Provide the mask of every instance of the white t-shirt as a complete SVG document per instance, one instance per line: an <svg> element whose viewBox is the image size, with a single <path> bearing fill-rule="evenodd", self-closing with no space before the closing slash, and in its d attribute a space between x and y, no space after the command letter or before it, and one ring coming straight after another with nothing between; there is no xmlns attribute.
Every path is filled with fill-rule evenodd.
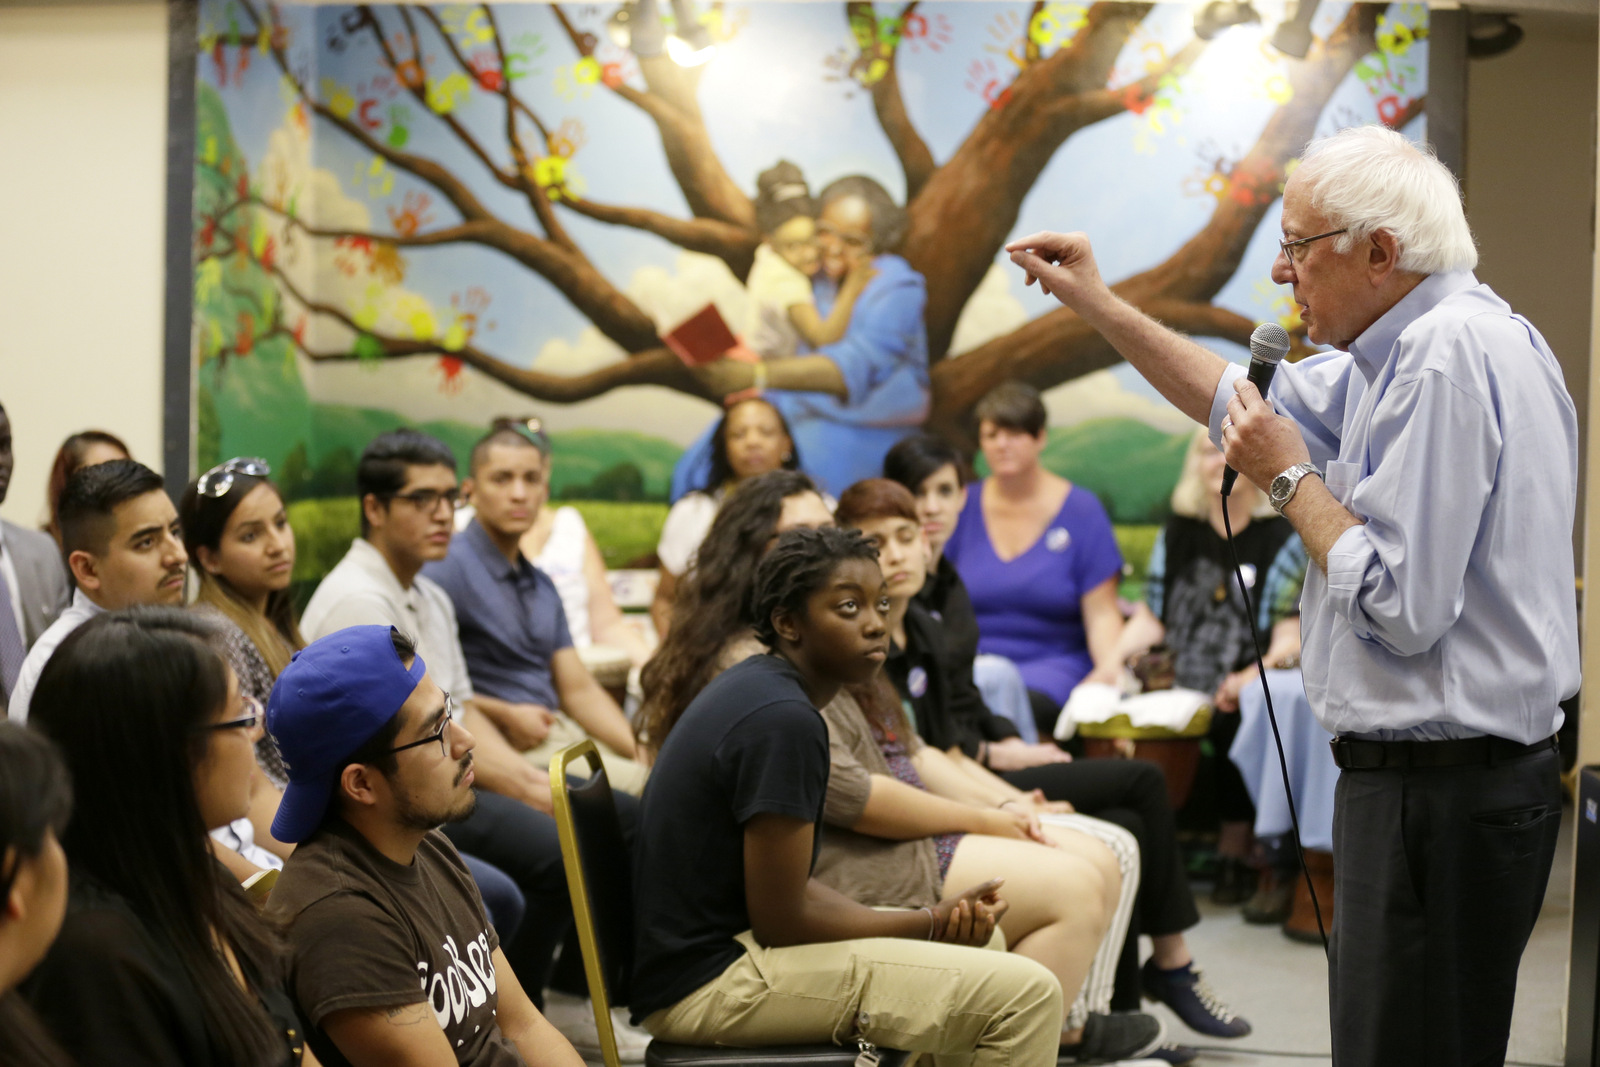
<svg viewBox="0 0 1600 1067"><path fill-rule="evenodd" d="M814 303L811 280L764 242L756 248L753 265L745 282L749 296L742 341L765 359L792 356L798 353L801 337L789 317L789 308L799 304Z"/></svg>
<svg viewBox="0 0 1600 1067"><path fill-rule="evenodd" d="M657 549L657 554L661 564L670 574L680 578L689 569L719 510L723 495L720 491L713 495L703 491L694 491L685 495L672 505L665 520Z"/></svg>
<svg viewBox="0 0 1600 1067"><path fill-rule="evenodd" d="M554 510L550 535L541 551L531 562L551 579L557 590L567 619L569 632L575 647L584 648L592 644L589 610L589 590L585 568L589 535L581 513L575 508L567 506Z"/></svg>
<svg viewBox="0 0 1600 1067"><path fill-rule="evenodd" d="M459 702L472 699L474 694L460 642L456 614L449 596L436 583L419 574L408 589L402 587L383 556L366 540L357 538L346 555L318 585L301 619L301 631L308 640L315 640L341 629L358 625L391 625L412 638L432 680Z"/></svg>
<svg viewBox="0 0 1600 1067"><path fill-rule="evenodd" d="M32 694L47 663L55 651L66 638L79 627L105 610L88 598L82 589L76 589L70 605L51 626L46 629L30 649L20 669L15 687L10 697L7 712L10 719L20 724L26 724Z"/></svg>
<svg viewBox="0 0 1600 1067"><path fill-rule="evenodd" d="M714 495L699 489L683 496L669 509L657 547L657 556L662 566L672 575L680 579L693 563L698 550L708 533L726 495L725 491L719 489ZM830 513L837 508L837 501L829 494L822 494L824 505Z"/></svg>

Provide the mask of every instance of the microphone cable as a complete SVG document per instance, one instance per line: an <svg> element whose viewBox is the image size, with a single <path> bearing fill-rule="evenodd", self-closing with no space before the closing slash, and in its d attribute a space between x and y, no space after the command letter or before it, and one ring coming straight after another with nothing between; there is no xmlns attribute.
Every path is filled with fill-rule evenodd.
<svg viewBox="0 0 1600 1067"><path fill-rule="evenodd" d="M1300 835L1300 827L1283 744L1267 679L1260 634L1256 622L1255 609L1245 582L1235 543L1227 504L1231 487L1225 485L1221 493L1223 504L1222 512L1227 544L1237 584L1244 602L1246 618L1250 631L1255 658L1264 695L1268 718L1275 745L1291 821L1293 844L1300 869L1310 896L1325 957L1329 954L1329 942L1313 881L1306 863Z"/></svg>

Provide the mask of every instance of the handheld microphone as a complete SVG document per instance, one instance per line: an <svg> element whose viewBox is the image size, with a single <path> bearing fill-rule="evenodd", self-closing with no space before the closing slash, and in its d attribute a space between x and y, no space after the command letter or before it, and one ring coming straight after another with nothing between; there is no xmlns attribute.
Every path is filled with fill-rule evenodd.
<svg viewBox="0 0 1600 1067"><path fill-rule="evenodd" d="M1278 364L1288 352L1291 340L1285 329L1276 323L1263 323L1254 330L1250 339L1251 358L1247 376L1249 381L1255 385L1262 397L1266 397ZM1230 466L1225 469L1220 495L1225 498L1229 496L1237 478L1237 472Z"/></svg>

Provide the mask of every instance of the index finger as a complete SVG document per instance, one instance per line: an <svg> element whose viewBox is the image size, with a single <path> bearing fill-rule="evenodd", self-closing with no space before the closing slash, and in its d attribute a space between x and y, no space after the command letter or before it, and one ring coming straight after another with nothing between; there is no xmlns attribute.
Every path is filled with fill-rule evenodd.
<svg viewBox="0 0 1600 1067"><path fill-rule="evenodd" d="M1005 878L994 878L971 888L962 895L977 898L985 898L995 893L1005 882Z"/></svg>
<svg viewBox="0 0 1600 1067"><path fill-rule="evenodd" d="M1234 383L1236 397L1245 409L1249 409L1262 401L1261 395L1255 384L1247 378L1239 378Z"/></svg>
<svg viewBox="0 0 1600 1067"><path fill-rule="evenodd" d="M1007 243L1004 249L1008 252L1023 250L1046 249L1055 250L1065 246L1077 234L1065 234L1049 231L1040 231Z"/></svg>

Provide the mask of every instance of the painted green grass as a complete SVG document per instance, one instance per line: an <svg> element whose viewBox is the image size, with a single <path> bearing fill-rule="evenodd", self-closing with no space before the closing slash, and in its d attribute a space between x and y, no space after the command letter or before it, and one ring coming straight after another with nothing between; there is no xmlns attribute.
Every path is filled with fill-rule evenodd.
<svg viewBox="0 0 1600 1067"><path fill-rule="evenodd" d="M668 509L668 504L650 502L574 501L563 501L563 505L571 505L579 511L601 550L608 568L614 569L637 565L654 553Z"/></svg>

